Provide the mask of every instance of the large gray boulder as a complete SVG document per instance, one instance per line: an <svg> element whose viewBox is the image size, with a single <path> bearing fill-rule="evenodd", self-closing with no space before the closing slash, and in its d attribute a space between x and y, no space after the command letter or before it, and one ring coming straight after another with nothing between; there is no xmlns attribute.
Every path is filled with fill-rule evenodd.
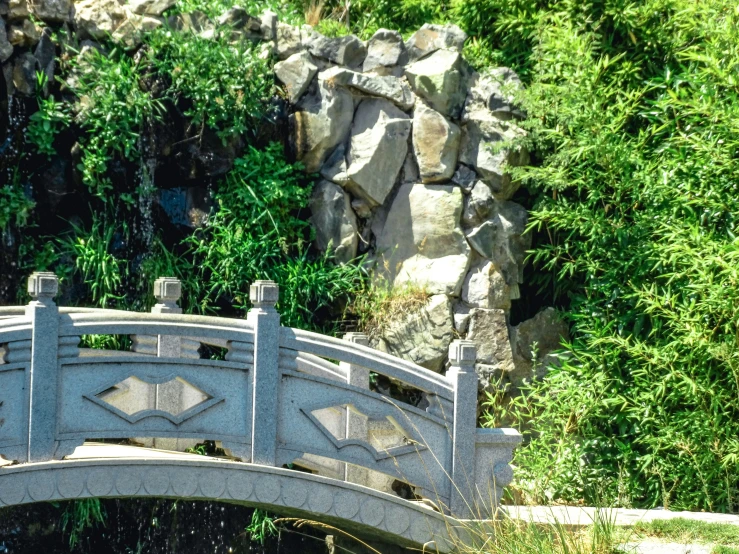
<svg viewBox="0 0 739 554"><path fill-rule="evenodd" d="M484 258L492 260L504 277L511 291L511 299L518 299L518 284L522 282L523 276L523 269L526 253L531 244L531 235L525 232L528 219L526 209L512 201L495 202L492 216L482 224L467 231L467 240L474 250Z"/></svg>
<svg viewBox="0 0 739 554"><path fill-rule="evenodd" d="M381 205L394 186L407 152L407 141L411 128L411 119L391 103L382 99L367 99L362 102L357 109L352 127L347 160L347 174L349 181L347 186L354 195L365 200L372 206Z"/></svg>
<svg viewBox="0 0 739 554"><path fill-rule="evenodd" d="M528 151L522 147L499 148L502 141L510 141L524 136L524 132L519 128L501 121L479 119L481 120L469 120L463 127L463 131L460 154L460 161L465 164L474 168L480 178L484 180L490 187L495 197L500 200L509 200L519 187L520 183L512 179L507 168L525 165L530 161Z"/></svg>
<svg viewBox="0 0 739 554"><path fill-rule="evenodd" d="M61 23L71 21L72 4L71 0L35 0L27 2L29 11L37 18L47 23Z"/></svg>
<svg viewBox="0 0 739 554"><path fill-rule="evenodd" d="M361 97L370 96L385 98L405 110L411 109L415 102L415 96L406 82L394 76L367 75L339 67L335 67L325 70L325 79L336 85L349 87L350 91Z"/></svg>
<svg viewBox="0 0 739 554"><path fill-rule="evenodd" d="M510 288L506 282L505 277L491 260L481 260L472 266L465 279L463 285L461 299L468 306L474 308L480 308L510 310L511 304L511 295Z"/></svg>
<svg viewBox="0 0 739 554"><path fill-rule="evenodd" d="M425 287L432 294L459 295L469 266L470 250L460 227L460 219L463 206L463 197L461 188L451 185L402 184L390 208L382 228L377 237L376 248L379 258L377 274L394 286L412 283Z"/></svg>
<svg viewBox="0 0 739 554"><path fill-rule="evenodd" d="M480 180L477 180L472 187L469 195L467 196L462 219L464 226L468 228L477 227L491 217L495 208L496 202L491 191L490 187Z"/></svg>
<svg viewBox="0 0 739 554"><path fill-rule="evenodd" d="M468 66L459 52L448 50L438 50L429 56L406 67L405 73L414 92L426 101L435 110L456 119L460 116L467 94L466 84L467 80Z"/></svg>
<svg viewBox="0 0 739 554"><path fill-rule="evenodd" d="M8 40L5 24L3 21L0 21L0 63L4 62L12 56L13 52L13 45L10 44Z"/></svg>
<svg viewBox="0 0 739 554"><path fill-rule="evenodd" d="M390 73L394 67L406 64L408 57L404 42L399 32L385 29L379 29L369 40L367 46L367 55L363 64L363 71L366 72L372 71L381 75Z"/></svg>
<svg viewBox="0 0 739 554"><path fill-rule="evenodd" d="M346 154L346 145L342 142L328 158L321 168L320 173L323 178L344 187L348 184L349 180L347 173Z"/></svg>
<svg viewBox="0 0 739 554"><path fill-rule="evenodd" d="M296 103L305 92L318 71L318 67L313 62L311 55L305 51L301 51L294 54L285 60L276 63L274 67L274 72L277 77L285 86L289 99L291 103Z"/></svg>
<svg viewBox="0 0 739 554"><path fill-rule="evenodd" d="M421 29L415 32L406 43L406 47L410 57L410 61L415 61L425 57L441 49L453 50L458 52L462 51L468 35L457 26L452 24L443 25L429 24L424 24Z"/></svg>
<svg viewBox="0 0 739 554"><path fill-rule="evenodd" d="M23 47L30 47L35 45L39 42L41 35L41 29L34 24L31 20L27 19L17 24L10 25L7 35L8 42L12 45Z"/></svg>
<svg viewBox="0 0 739 554"><path fill-rule="evenodd" d="M447 181L454 175L459 149L461 134L459 127L438 112L430 108L423 102L419 100L414 111L413 126L413 146L422 182L426 183L443 182Z"/></svg>
<svg viewBox="0 0 739 554"><path fill-rule="evenodd" d="M484 119L487 114L497 119L506 121L524 118L524 113L515 103L515 95L524 88L517 74L505 66L486 70L481 73L473 73L469 82L469 90L462 116L463 121Z"/></svg>
<svg viewBox="0 0 739 554"><path fill-rule="evenodd" d="M283 23L278 21L274 29L275 35L273 51L279 60L284 60L306 48L309 41L314 32L310 26L306 25L298 27Z"/></svg>
<svg viewBox="0 0 739 554"><path fill-rule="evenodd" d="M307 41L306 45L311 54L315 56L339 65L351 68L361 68L367 53L367 49L363 42L353 35L349 35L336 38L332 38L326 37L317 33L313 33Z"/></svg>
<svg viewBox="0 0 739 554"><path fill-rule="evenodd" d="M394 321L383 333L378 342L377 349L413 362L433 371L440 372L444 369L444 361L447 355L448 349L454 337L452 306L450 299L445 294L438 294L432 296L421 310L408 316Z"/></svg>
<svg viewBox="0 0 739 554"><path fill-rule="evenodd" d="M344 263L356 257L358 244L358 237L356 217L351 207L351 200L348 194L338 185L326 180L322 180L315 186L310 204L312 213L311 222L316 232L316 247L322 251L332 250L337 261Z"/></svg>
<svg viewBox="0 0 739 554"><path fill-rule="evenodd" d="M506 317L506 311L498 309L485 309L477 308L470 311L469 326L467 339L475 342L477 350L477 357L476 370L481 389L489 391L494 390L499 383L507 378L509 373L514 370L513 356Z"/></svg>
<svg viewBox="0 0 739 554"><path fill-rule="evenodd" d="M510 375L510 380L513 387L512 393L515 393L524 382L530 382L535 379L540 379L545 376L549 368L561 362L555 351L561 349L563 341L569 340L569 336L567 324L561 320L555 309L550 307L543 310L531 318L510 329L513 358L516 369Z"/></svg>
<svg viewBox="0 0 739 554"><path fill-rule="evenodd" d="M304 96L297 106L297 110L291 117L291 143L297 160L302 161L308 174L317 172L331 152L346 139L350 129L354 110L354 104L351 94L341 87L333 87L326 83L319 72L318 85L315 92Z"/></svg>

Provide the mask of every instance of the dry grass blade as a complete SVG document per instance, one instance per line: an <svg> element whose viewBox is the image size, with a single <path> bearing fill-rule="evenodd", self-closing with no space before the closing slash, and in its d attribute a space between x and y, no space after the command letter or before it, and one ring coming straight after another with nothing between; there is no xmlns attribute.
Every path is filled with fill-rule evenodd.
<svg viewBox="0 0 739 554"><path fill-rule="evenodd" d="M324 532L329 532L333 534L339 534L357 542L374 554L383 554L353 535L334 526L320 522L299 518L280 518L274 522L289 523L299 529L307 525Z"/></svg>
<svg viewBox="0 0 739 554"><path fill-rule="evenodd" d="M314 26L318 25L322 19L322 15L324 6L324 0L310 0L306 5L304 11L305 20L307 24Z"/></svg>

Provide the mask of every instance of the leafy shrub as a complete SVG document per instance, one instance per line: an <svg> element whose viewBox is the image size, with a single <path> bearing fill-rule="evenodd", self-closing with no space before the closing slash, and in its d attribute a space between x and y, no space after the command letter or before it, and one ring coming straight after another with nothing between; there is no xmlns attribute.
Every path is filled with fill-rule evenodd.
<svg viewBox="0 0 739 554"><path fill-rule="evenodd" d="M659 505L691 510L736 511L739 476L739 353L737 349L739 245L737 237L739 154L739 95L736 72L739 67L739 12L726 1L649 0L618 9L610 2L585 3L574 0L543 8L534 16L536 43L528 55L530 86L523 98L530 141L541 163L516 172L540 196L531 214L531 225L550 239L537 245L532 257L540 285L566 306L573 337L568 360L516 402L507 415L528 429L529 445L516 453L520 481L536 501L559 499L653 507ZM518 17L512 6L497 21ZM527 13L519 17L522 25L533 18Z"/></svg>
<svg viewBox="0 0 739 554"><path fill-rule="evenodd" d="M39 110L31 115L26 137L32 143L36 146L39 153L51 156L56 153L53 144L58 134L69 125L69 117L62 102L57 102L53 96L46 98L40 96L37 98ZM46 77L44 73L37 73L37 90L41 90L46 82Z"/></svg>
<svg viewBox="0 0 739 554"><path fill-rule="evenodd" d="M92 49L76 58L73 67L74 76L72 89L79 99L79 110L76 119L87 135L81 140L82 161L80 167L83 180L95 195L104 200L113 188L111 180L106 174L110 160L117 155L130 162L139 158L140 137L144 124L159 118L162 110L162 103L140 87L143 70L138 62L116 48L108 54Z"/></svg>
<svg viewBox="0 0 739 554"><path fill-rule="evenodd" d="M188 239L192 252L196 277L189 282L198 290L198 310L205 312L224 300L239 310L249 309L249 285L257 279L274 279L281 287L281 299L278 305L284 325L315 329L320 328L316 315L319 310L338 308L361 283L363 272L356 266L335 264L328 256L314 257L309 254L310 227L306 219L305 210L312 190L300 167L286 163L281 145L273 144L262 151L252 148L234 164L234 168L221 185L215 197L219 207L205 229Z"/></svg>
<svg viewBox="0 0 739 554"><path fill-rule="evenodd" d="M20 228L25 226L30 216L31 211L36 204L27 197L25 191L16 178L14 178L11 183L3 185L0 189L0 231L5 230L11 223Z"/></svg>
<svg viewBox="0 0 739 554"><path fill-rule="evenodd" d="M149 62L164 78L172 82L167 94L175 100L185 99L186 103L185 114L192 119L192 125L199 129L206 125L216 131L222 140L253 130L255 124L266 110L265 102L272 95L274 83L272 73L267 62L259 58L258 51L249 41L231 43L227 32L215 38L203 38L191 33L164 30L152 34L148 39L150 57Z"/></svg>

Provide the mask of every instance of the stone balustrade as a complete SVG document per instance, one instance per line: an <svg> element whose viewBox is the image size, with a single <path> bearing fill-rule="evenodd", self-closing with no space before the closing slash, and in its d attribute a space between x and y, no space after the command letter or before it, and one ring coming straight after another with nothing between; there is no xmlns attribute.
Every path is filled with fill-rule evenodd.
<svg viewBox="0 0 739 554"><path fill-rule="evenodd" d="M454 340L449 351L450 367L444 376L369 347L366 336L353 332L340 339L281 326L276 306L280 290L273 281L255 281L250 290L253 308L244 320L182 314L177 304L182 290L179 280L161 277L154 284L157 303L150 313L56 307L53 299L59 287L56 276L49 273L33 273L27 287L33 300L24 308L0 308L0 456L19 465L62 460L89 440L128 438L159 449L182 450L204 440L216 441L232 458L245 463L278 468L299 466L352 487L370 486L390 495L392 482L406 484L415 499L424 498L454 518L468 518L492 511L512 476L509 461L521 435L511 429L477 429L477 389L475 345L468 341ZM373 372L420 390L425 398L425 410L371 390L369 379ZM82 335L129 335L132 345L129 351L94 350L80 347ZM224 349L223 359L204 359L198 351L203 344Z"/></svg>

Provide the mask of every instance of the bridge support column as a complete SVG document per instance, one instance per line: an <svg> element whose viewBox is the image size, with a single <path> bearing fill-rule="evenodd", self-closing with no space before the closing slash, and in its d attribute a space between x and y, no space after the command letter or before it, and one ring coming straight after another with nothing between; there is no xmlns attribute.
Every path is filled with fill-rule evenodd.
<svg viewBox="0 0 739 554"><path fill-rule="evenodd" d="M26 308L26 316L32 320L31 364L27 379L27 387L29 403L29 429L27 462L40 462L54 459L57 447L56 435L58 392L58 367L59 317L58 308L52 299L58 293L58 279L54 273L46 272L35 272L28 278L28 292L33 299Z"/></svg>
<svg viewBox="0 0 739 554"><path fill-rule="evenodd" d="M478 381L474 366L476 358L476 347L472 341L456 340L449 346L449 358L451 366L446 375L454 382L454 407L452 481L450 508L452 515L458 518L470 518L474 516L475 451Z"/></svg>
<svg viewBox="0 0 739 554"><path fill-rule="evenodd" d="M277 428L279 412L279 383L280 379L279 368L280 317L275 307L279 297L279 289L275 281L261 281L252 284L250 288L250 299L254 307L250 311L246 318L254 324L254 365L252 387L252 450L251 463L272 466L276 464Z"/></svg>
<svg viewBox="0 0 739 554"><path fill-rule="evenodd" d="M360 415L347 408L346 413L346 438L367 441L369 431L367 418ZM369 370L358 365L341 362L341 365L346 368L347 380L347 384L367 390L369 390ZM345 472L345 480L348 482L365 485L367 485L368 469L346 463ZM363 333L345 333L343 339L355 344L365 346L369 346L369 340L367 335Z"/></svg>

